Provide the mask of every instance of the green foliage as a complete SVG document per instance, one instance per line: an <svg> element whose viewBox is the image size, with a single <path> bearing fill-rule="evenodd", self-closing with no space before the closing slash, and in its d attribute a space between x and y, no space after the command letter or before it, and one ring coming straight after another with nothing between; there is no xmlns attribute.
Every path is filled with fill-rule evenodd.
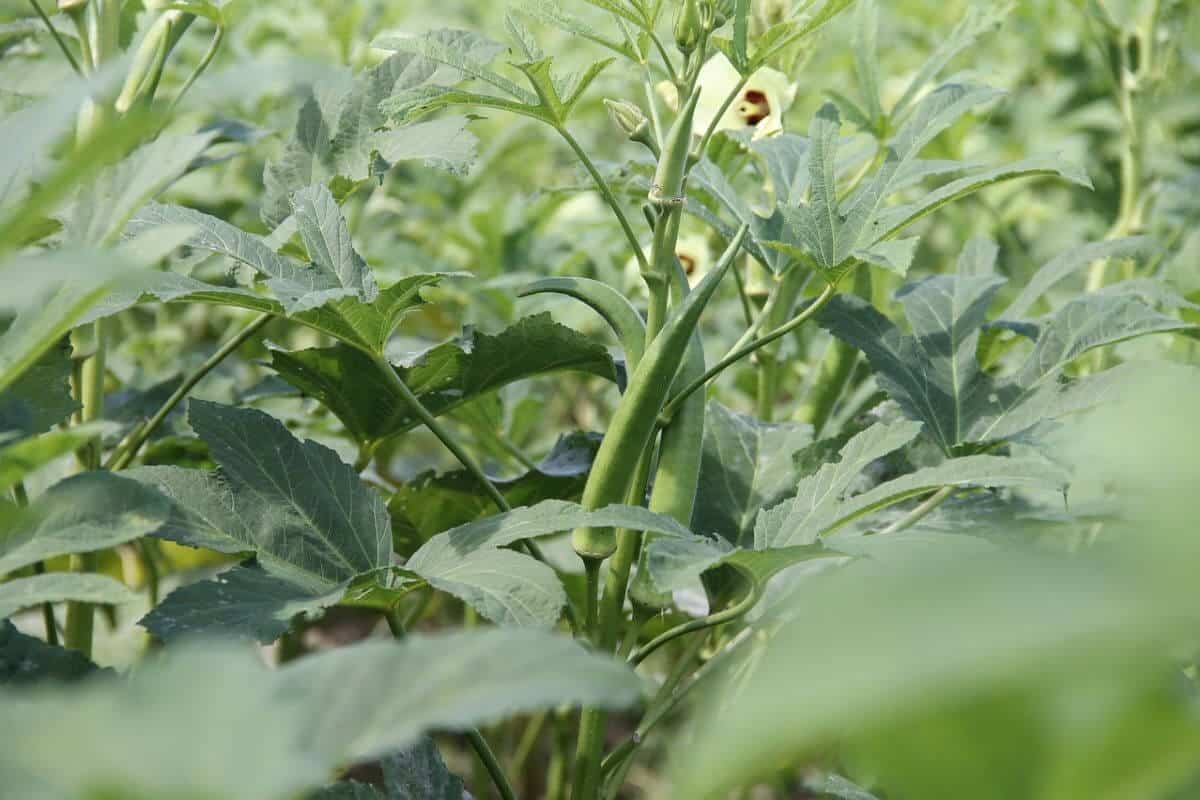
<svg viewBox="0 0 1200 800"><path fill-rule="evenodd" d="M563 370L574 370L617 381L617 368L605 348L543 314L527 317L493 336L469 329L461 337L404 358L395 371L431 412L438 416L478 397L515 381ZM372 443L400 434L420 423L414 412L372 360L352 347L340 346L289 352L272 349L271 364L281 377L305 393L318 399L336 415L359 442Z"/></svg>
<svg viewBox="0 0 1200 800"><path fill-rule="evenodd" d="M32 800L380 799L842 798L846 800L1183 800L1200 788L1195 585L1197 333L1199 8L1181 2L995 3L851 0L516 0L513 4L296 0L262 3L42 2L0 10L0 631L0 794Z"/></svg>
<svg viewBox="0 0 1200 800"><path fill-rule="evenodd" d="M9 688L27 686L43 681L73 682L94 674L97 670L96 666L78 653L49 645L37 638L20 633L9 621L0 621L0 686Z"/></svg>
<svg viewBox="0 0 1200 800"><path fill-rule="evenodd" d="M6 786L26 797L88 797L99 791L116 791L125 796L263 798L287 798L304 789L319 787L330 769L348 760L364 760L413 745L431 728L456 729L562 703L599 702L621 707L637 698L638 679L622 664L587 652L568 640L549 635L492 631L415 638L402 644L373 643L316 656L276 673L264 669L245 648L210 643L181 647L142 669L130 681L94 680L68 692L4 698L2 720L26 733L0 757L0 771ZM28 770L61 747L90 743L68 768L49 770ZM122 758L129 752L142 753L146 758ZM188 686L185 697L176 696L178 686Z"/></svg>
<svg viewBox="0 0 1200 800"><path fill-rule="evenodd" d="M143 621L146 627L164 640L188 633L224 631L271 641L284 632L293 616L336 604L353 579L389 565L391 529L383 501L363 485L335 453L316 443L298 441L278 422L262 412L193 401L188 415L192 425L208 446L220 470L214 473L170 467L148 467L133 473L138 479L162 491L175 504L172 516L156 535L190 546L255 556L255 565L237 567L216 579L176 590ZM258 448L269 447L267 458Z"/></svg>
<svg viewBox="0 0 1200 800"><path fill-rule="evenodd" d="M449 772L435 744L426 736L410 748L381 760L383 789L355 781L342 781L313 795L312 800L462 800L464 794L463 781Z"/></svg>

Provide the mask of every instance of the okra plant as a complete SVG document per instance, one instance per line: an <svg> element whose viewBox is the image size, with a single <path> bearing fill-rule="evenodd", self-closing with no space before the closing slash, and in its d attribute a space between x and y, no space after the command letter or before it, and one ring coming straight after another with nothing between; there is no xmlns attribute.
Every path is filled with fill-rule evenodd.
<svg viewBox="0 0 1200 800"><path fill-rule="evenodd" d="M992 3L847 0L522 0L510 7L308 0L255 4L226 0L33 0L0 14L0 616L0 795L21 799L718 798L1181 800L1200 792L1195 516L1199 205L1200 13L1183 0Z"/></svg>

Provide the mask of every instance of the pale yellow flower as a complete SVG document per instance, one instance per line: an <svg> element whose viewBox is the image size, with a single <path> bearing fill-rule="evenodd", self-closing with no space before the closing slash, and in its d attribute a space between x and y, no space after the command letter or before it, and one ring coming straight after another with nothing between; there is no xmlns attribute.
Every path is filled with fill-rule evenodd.
<svg viewBox="0 0 1200 800"><path fill-rule="evenodd" d="M795 100L796 88L783 73L768 67L762 67L752 74L739 95L729 106L721 117L716 130L754 130L753 138L758 139L781 132L784 113ZM740 77L736 69L723 54L718 53L708 60L700 70L698 81L701 91L692 128L696 135L704 135L725 100L737 85ZM657 87L660 95L669 106L678 109L679 99L674 86L667 81Z"/></svg>

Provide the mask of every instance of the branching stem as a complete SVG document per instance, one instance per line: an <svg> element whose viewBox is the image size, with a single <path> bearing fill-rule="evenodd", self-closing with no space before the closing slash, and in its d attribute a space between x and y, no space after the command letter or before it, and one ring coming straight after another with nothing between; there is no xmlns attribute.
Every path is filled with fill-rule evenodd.
<svg viewBox="0 0 1200 800"><path fill-rule="evenodd" d="M700 389L726 369L757 350L794 330L817 314L836 293L836 287L830 283L821 294L798 315L787 323L733 350L719 361L702 376L691 383L674 396L665 407L660 417L660 425L666 425L676 412L684 399L694 392Z"/></svg>

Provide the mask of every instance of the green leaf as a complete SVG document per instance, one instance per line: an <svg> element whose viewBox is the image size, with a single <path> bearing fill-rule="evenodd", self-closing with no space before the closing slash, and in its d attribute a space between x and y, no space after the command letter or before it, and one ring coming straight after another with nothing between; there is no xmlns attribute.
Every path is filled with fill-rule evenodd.
<svg viewBox="0 0 1200 800"><path fill-rule="evenodd" d="M668 516L653 513L639 507L613 505L590 513L575 503L548 499L531 507L520 508L465 524L432 537L407 560L405 569L423 578L435 587L459 597L474 606L490 619L504 625L547 627L555 623L567 599L553 570L526 556L500 549L524 539L558 533L586 525L621 527L663 533L669 536L692 536L689 532Z"/></svg>
<svg viewBox="0 0 1200 800"><path fill-rule="evenodd" d="M374 302L366 304L353 297L332 300L323 306L295 313L290 319L358 348L381 353L388 340L408 313L425 302L420 290L437 284L446 277L459 277L464 273L420 273L401 279L381 292ZM82 320L89 321L110 316L148 299L156 299L162 302L183 302L225 305L283 316L288 312L281 303L246 289L209 284L177 273L151 273L123 283L104 297ZM307 295L306 301L325 302L332 296L348 293L343 289Z"/></svg>
<svg viewBox="0 0 1200 800"><path fill-rule="evenodd" d="M459 117L400 127L389 126L381 104L425 86L439 74L439 64L414 53L395 53L376 66L355 77L347 89L339 84L310 93L301 107L293 133L281 154L268 162L264 171L265 195L262 212L263 220L275 228L291 213L290 196L296 191L315 184L329 186L340 180L355 185L383 174L397 162L413 160L454 172L464 172L474 158L476 138L466 131L467 119ZM494 53L494 48L474 34L460 31L433 31L431 38L487 48Z"/></svg>
<svg viewBox="0 0 1200 800"><path fill-rule="evenodd" d="M174 502L174 513L157 535L183 543L230 553L253 553L258 568L237 568L215 579L175 591L141 623L164 639L192 631L233 630L269 641L281 634L292 616L336 603L352 580L390 564L391 526L383 503L334 452L314 442L297 440L276 420L263 412L192 400L188 418L220 467L218 474L175 468L143 468L130 474L159 489Z"/></svg>
<svg viewBox="0 0 1200 800"><path fill-rule="evenodd" d="M0 724L23 732L0 756L0 783L16 796L38 800L110 797L179 800L186 798L224 798L228 800L288 800L301 791L323 785L336 762L330 755L301 748L299 730L307 719L302 697L280 697L278 680L247 647L218 642L203 642L170 649L143 664L128 680L88 680L63 690L7 693L0 702ZM58 765L57 753L77 754ZM29 769L34 764L56 764L54 769Z"/></svg>
<svg viewBox="0 0 1200 800"><path fill-rule="evenodd" d="M876 241L892 237L898 232L942 207L982 189L1011 180L1042 176L1057 177L1086 188L1092 188L1091 181L1083 170L1061 156L1055 155L1034 157L1004 165L976 170L966 176L948 183L934 190L915 202L882 209L872 223L872 236Z"/></svg>
<svg viewBox="0 0 1200 800"><path fill-rule="evenodd" d="M841 448L839 461L824 464L817 472L802 479L798 485L795 497L759 514L754 530L755 550L813 543L827 529L840 519L840 508L847 493L864 468L869 464L911 442L922 429L919 423L900 421L888 424L877 424L854 436Z"/></svg>
<svg viewBox="0 0 1200 800"><path fill-rule="evenodd" d="M855 71L857 75L860 89L866 104L866 113L874 128L884 119L880 96L877 43L878 29L878 6L873 0L863 0L858 7L858 22L855 33L854 42Z"/></svg>
<svg viewBox="0 0 1200 800"><path fill-rule="evenodd" d="M104 472L91 472L72 477L58 483L34 501L30 508L10 522L0 518L0 574L5 574L37 562L63 555L91 552L127 542L155 531L165 522L170 511L169 502L156 492L135 481Z"/></svg>
<svg viewBox="0 0 1200 800"><path fill-rule="evenodd" d="M398 544L397 550L407 557L422 543L435 534L494 512L494 503L480 488L478 480L464 469L438 475L429 470L402 484L392 496L388 506L392 517L394 541L415 542L407 551ZM545 500L577 500L582 491L599 444L599 435L575 432L560 437L548 455L531 470L512 478L492 477L492 481L512 507L534 505Z"/></svg>
<svg viewBox="0 0 1200 800"><path fill-rule="evenodd" d="M947 453L963 441L987 400L993 383L977 366L976 349L988 307L1004 280L993 276L970 277L941 275L906 286L896 294L910 320L912 335L905 335L861 298L837 297L819 315L820 324L842 340L864 352L877 374L877 381L909 417L924 422L926 433Z"/></svg>
<svg viewBox="0 0 1200 800"><path fill-rule="evenodd" d="M751 541L755 520L760 510L774 506L794 492L801 475L794 456L812 442L812 426L790 423L771 424L734 412L715 402L711 402L707 411L700 478L691 527L704 534L715 533L734 545Z"/></svg>
<svg viewBox="0 0 1200 800"><path fill-rule="evenodd" d="M83 186L70 209L66 212L63 220L67 241L79 244L105 244L114 240L137 210L184 175L211 144L216 136L214 132L186 135L164 135L139 148L120 162L103 170Z"/></svg>
<svg viewBox="0 0 1200 800"><path fill-rule="evenodd" d="M775 206L796 205L801 202L808 187L810 178L809 163L809 140L802 136L786 132L751 142L751 149L763 159L770 179Z"/></svg>
<svg viewBox="0 0 1200 800"><path fill-rule="evenodd" d="M72 369L70 345L64 341L58 346L47 351L11 385L0 393L0 433L17 432L26 436L44 433L67 418L78 406L71 393L70 381Z"/></svg>
<svg viewBox="0 0 1200 800"><path fill-rule="evenodd" d="M563 370L578 370L615 381L618 372L605 346L553 321L548 313L527 317L494 336L468 329L460 339L440 344L397 365L398 374L432 413L438 416L475 397L518 380ZM285 380L323 403L340 418L354 437L363 442L377 441L418 426L419 420L370 358L350 347L336 347L289 352L272 349L272 366Z"/></svg>
<svg viewBox="0 0 1200 800"><path fill-rule="evenodd" d="M1090 350L1147 334L1194 329L1193 325L1157 312L1137 297L1130 295L1109 295L1093 294L1076 298L1055 313L1039 333L1034 351L1016 377L1016 382L1023 387L1031 387L1047 377L1056 374L1064 366Z"/></svg>
<svg viewBox="0 0 1200 800"><path fill-rule="evenodd" d="M197 232L185 243L190 247L223 255L250 267L267 279L267 284L289 315L313 309L335 299L356 295L355 288L342 285L335 272L318 264L305 266L277 253L260 237L247 233L220 219L188 208L151 204L141 209L130 222L128 230L135 234L157 227L183 224L192 226Z"/></svg>
<svg viewBox="0 0 1200 800"><path fill-rule="evenodd" d="M940 37L937 48L921 67L909 83L903 94L893 107L891 113L896 119L902 119L921 90L934 80L955 56L971 47L983 36L998 27L1013 8L1013 2L1001 2L977 5L969 8L965 16L947 36Z"/></svg>
<svg viewBox="0 0 1200 800"><path fill-rule="evenodd" d="M265 668L251 648L213 640L173 647L142 665L128 680L99 679L60 690L7 692L0 699L0 726L23 733L0 751L0 785L15 796L32 800L113 796L163 799L289 800L325 784L333 770L416 746L431 731L460 730L499 721L512 714L553 709L565 704L615 708L629 707L640 698L641 683L630 667L611 657L591 653L568 638L543 632L488 630L433 636L414 635L404 642L374 641L316 654L275 671ZM406 769L392 784L418 791L421 776ZM52 770L31 770L29 765L53 763L61 751L77 754ZM418 753L402 764L430 763Z"/></svg>
<svg viewBox="0 0 1200 800"><path fill-rule="evenodd" d="M565 501L549 500L530 507L516 509L453 528L432 538L415 553L406 565L411 569L432 565L451 564L467 554L481 550L505 547L521 540L559 533L585 526L626 528L677 537L694 537L690 531L668 516L651 512L639 506L612 505L593 511L586 511L578 504Z"/></svg>
<svg viewBox="0 0 1200 800"><path fill-rule="evenodd" d="M730 60L739 71L743 71L748 64L748 39L749 21L751 10L751 0L736 0L733 15L733 35L731 41L731 56Z"/></svg>
<svg viewBox="0 0 1200 800"><path fill-rule="evenodd" d="M355 250L351 240L348 225L335 199L324 185L313 185L292 195L293 214L310 259L321 272L334 275L339 286L354 290L363 303L372 303L379 293L371 270Z"/></svg>
<svg viewBox="0 0 1200 800"><path fill-rule="evenodd" d="M465 800L463 781L448 770L434 742L428 737L422 736L416 744L403 751L384 758L380 763L383 775L383 788L354 781L341 782L316 793L310 800Z"/></svg>
<svg viewBox="0 0 1200 800"><path fill-rule="evenodd" d="M838 296L823 309L817 321L840 339L863 351L875 371L878 383L910 418L922 421L929 436L948 456L964 444L986 442L1014 436L1047 419L1081 410L1087 404L1080 388L1069 390L1051 383L1068 363L1092 349L1146 334L1190 329L1191 325L1158 312L1130 294L1091 294L1069 302L1038 329L1034 351L1013 377L1001 379L983 372L975 356L987 309L1004 279L986 274L935 276L902 288L898 293L913 333L908 336L863 300L850 296Z"/></svg>
<svg viewBox="0 0 1200 800"><path fill-rule="evenodd" d="M914 257L919 241L919 237L878 242L869 248L855 251L853 257L863 262L889 270L901 277L905 276Z"/></svg>
<svg viewBox="0 0 1200 800"><path fill-rule="evenodd" d="M626 43L598 32L588 21L567 12L554 0L524 0L516 7L520 12L541 22L552 26L574 37L578 37L588 40L635 62L640 60L638 54Z"/></svg>
<svg viewBox="0 0 1200 800"><path fill-rule="evenodd" d="M526 555L508 550L490 549L467 553L451 559L422 557L420 550L404 567L424 579L435 588L455 596L474 607L481 615L501 626L518 627L551 628L556 623L567 600L566 594L553 569Z"/></svg>
<svg viewBox="0 0 1200 800"><path fill-rule="evenodd" d="M532 630L496 629L410 637L401 643L375 641L333 650L300 660L279 673L279 693L307 695L307 722L298 729L305 748L316 753L336 753L347 762L380 757L415 743L421 734L431 729L454 731L496 721L515 713L540 711L565 704L612 708L626 707L640 699L640 681L630 667L612 657L591 653L568 637Z"/></svg>
<svg viewBox="0 0 1200 800"><path fill-rule="evenodd" d="M916 202L885 208L884 201L900 189L930 175L965 169L971 165L924 164L916 159L920 151L949 126L974 107L992 100L1000 94L992 88L959 84L945 84L923 98L887 146L886 157L876 171L845 199L838 196L838 136L841 120L835 104L825 103L814 117L810 127L809 167L811 196L807 204L779 206L785 223L777 240L764 243L796 257L801 251L814 261L829 280L837 280L858 261L866 261L899 271L906 268L915 242L882 244L907 226L945 204L998 182L1037 175L1056 175L1090 187L1085 174L1060 159L1030 159L1001 167L976 170L935 190Z"/></svg>
<svg viewBox="0 0 1200 800"><path fill-rule="evenodd" d="M805 4L805 12L799 18L774 25L757 38L755 50L742 74L749 74L788 48L814 33L852 4L855 0L826 0L813 10L813 2Z"/></svg>
<svg viewBox="0 0 1200 800"><path fill-rule="evenodd" d="M783 607L756 632L760 642L731 660L689 730L697 737L675 751L673 784L682 795L709 800L830 750L880 778L882 786L911 797L1101 797L1168 796L1164 789L1194 772L1193 754L1200 734L1187 700L1171 688L1169 646L1194 626L1195 608L1184 599L1188 583L1176 579L1165 583L1117 558L1059 559L997 551L984 558L974 555L932 560L863 561L795 585ZM1150 737L1156 744L1182 737L1180 752L1158 760L1147 747L1134 765L1118 757L1147 737L1147 726L1163 735ZM915 768L929 748L950 748L956 757L946 769ZM1090 775L1111 757L1124 764L1098 784ZM813 643L821 643L821 658L812 658ZM1091 709L1085 720L1075 715L1080 706ZM1153 703L1129 705L1130 695Z"/></svg>
<svg viewBox="0 0 1200 800"><path fill-rule="evenodd" d="M416 54L435 63L449 67L466 77L488 85L526 105L537 106L539 102L538 98L487 66L496 53L493 44L474 35L463 32L435 31L423 36L385 36L375 40L373 46L380 49Z"/></svg>
<svg viewBox="0 0 1200 800"><path fill-rule="evenodd" d="M1159 251L1159 246L1151 237L1137 236L1090 243L1070 250L1054 258L1039 269L1020 293L998 317L1004 321L1015 321L1024 319L1036 303L1048 290L1073 273L1099 259L1114 258L1143 259Z"/></svg>
<svg viewBox="0 0 1200 800"><path fill-rule="evenodd" d="M61 457L74 452L93 439L112 433L118 427L109 423L90 423L51 431L39 436L18 441L10 444L0 443L0 492L7 490L40 468Z"/></svg>
<svg viewBox="0 0 1200 800"><path fill-rule="evenodd" d="M215 634L252 639L266 643L273 642L286 632L295 617L313 615L341 601L351 583L347 580L330 586L327 590L310 587L251 564L235 566L212 579L184 586L171 592L161 604L140 620L140 624L161 640L168 641L195 634Z"/></svg>
<svg viewBox="0 0 1200 800"><path fill-rule="evenodd" d="M0 621L0 688L10 687L27 688L38 683L50 681L69 683L95 675L98 671L96 665L75 651L47 644L41 640L21 633L8 620Z"/></svg>
<svg viewBox="0 0 1200 800"><path fill-rule="evenodd" d="M842 554L821 544L811 544L756 550L737 548L731 549L715 541L697 537L690 539L659 538L649 543L646 563L652 582L659 591L667 592L693 587L702 574L723 567L731 567L748 580L751 592L760 593L772 577L787 568L806 561L822 558L841 557Z"/></svg>
<svg viewBox="0 0 1200 800"><path fill-rule="evenodd" d="M821 532L827 534L862 516L893 504L949 486L960 487L978 486L997 488L1065 489L1068 479L1067 473L1061 468L1040 459L983 455L971 455L948 460L937 466L925 468L889 481L845 500L837 508L838 519L835 525L827 527Z"/></svg>
<svg viewBox="0 0 1200 800"><path fill-rule="evenodd" d="M136 599L136 595L125 585L106 576L94 574L52 572L0 583L0 619L7 618L22 609L48 603L75 601L97 604L123 604Z"/></svg>

